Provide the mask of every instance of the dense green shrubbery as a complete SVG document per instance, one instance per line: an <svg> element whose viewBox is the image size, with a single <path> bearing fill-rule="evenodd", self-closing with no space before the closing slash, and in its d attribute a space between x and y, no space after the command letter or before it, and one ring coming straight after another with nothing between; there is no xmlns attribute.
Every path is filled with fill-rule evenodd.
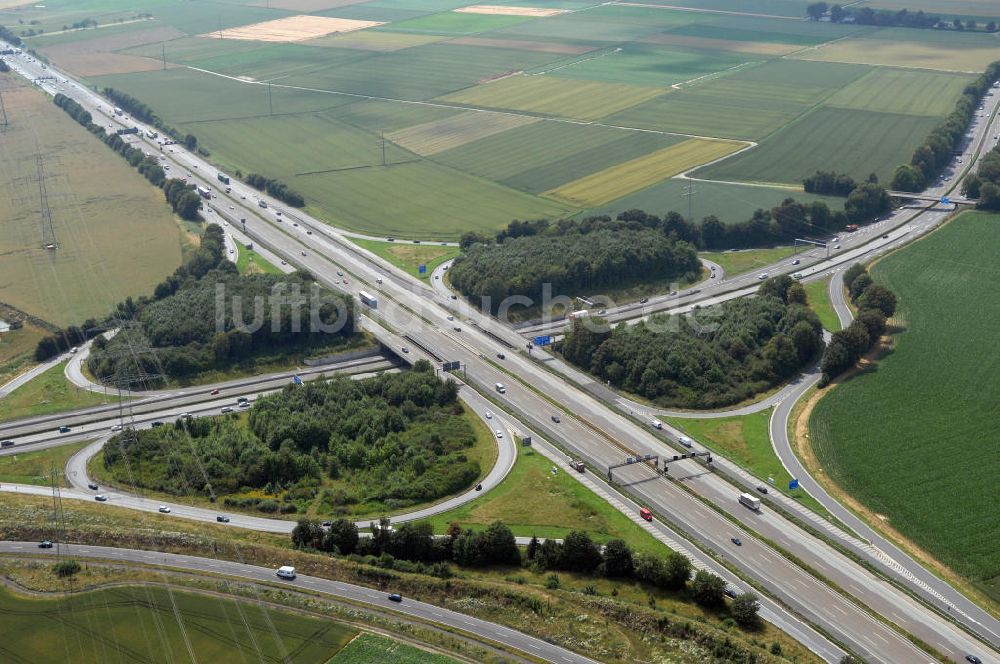
<svg viewBox="0 0 1000 664"><path fill-rule="evenodd" d="M804 289L789 277L783 276L764 281L757 297L736 299L698 312L692 317L659 315L633 326L622 324L612 330L601 331L592 321L577 321L557 347L568 360L617 387L642 396L662 405L692 408L716 408L737 403L771 387L798 372L822 347L821 326L817 317L807 306Z"/></svg>
<svg viewBox="0 0 1000 664"><path fill-rule="evenodd" d="M450 272L451 283L468 296L477 298L490 297L489 306L494 312L504 298L515 295L527 296L539 303L543 295L543 284L551 284L552 295L579 294L626 285L642 280L677 279L696 276L701 269L693 245L670 236L661 226L659 220L651 217L645 221L617 220L601 217L581 221L561 220L553 224L546 222L515 222L492 243L468 235L464 240L465 252L455 263Z"/></svg>
<svg viewBox="0 0 1000 664"><path fill-rule="evenodd" d="M426 362L417 364L412 371L355 381L345 377L288 388L279 393L258 399L245 425L235 418L179 420L173 425L119 435L104 446L104 464L118 481L176 494L220 495L263 489L271 498L251 498L252 504L233 497L226 505L252 507L263 512L295 513L288 505L303 505L328 492L338 499L320 502L326 513L337 512L342 505L360 503L399 507L428 501L466 489L480 475L480 466L466 457L466 451L475 444L475 433L463 417L454 381L440 381Z"/></svg>
<svg viewBox="0 0 1000 664"><path fill-rule="evenodd" d="M887 321L896 311L897 298L894 292L882 285L874 283L866 269L860 264L854 264L844 273L843 280L844 286L849 292L851 300L858 307L858 314L846 329L834 333L830 343L825 350L821 363L823 374L820 384L821 388L829 383L831 379L850 368L875 344L886 329Z"/></svg>

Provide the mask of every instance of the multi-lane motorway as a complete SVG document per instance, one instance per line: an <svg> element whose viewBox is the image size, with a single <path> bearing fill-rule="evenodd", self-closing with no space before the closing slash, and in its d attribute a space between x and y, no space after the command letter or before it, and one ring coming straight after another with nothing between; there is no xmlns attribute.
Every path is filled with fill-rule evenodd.
<svg viewBox="0 0 1000 664"><path fill-rule="evenodd" d="M510 349L523 345L523 337L486 316L470 310L399 273L379 259L345 241L341 233L299 212L290 213L279 223L273 214L275 200L266 211L253 205L254 192L237 183L231 196L219 195L209 216L236 221L236 215L245 216L248 235L280 256L307 269L332 288L353 293L362 288L379 294L379 309L367 312L366 328L392 347L412 342L416 357L426 348L435 359L459 360L468 372L467 383L486 395L496 382L507 384L507 393L490 395L518 421L548 436L563 448L585 459L598 470L634 454L674 454L674 449L665 441L546 368L543 364ZM702 465L688 461L672 466L668 480L644 464L634 464L616 472L614 480L677 527L690 546L707 549L775 596L795 612L823 627L833 638L873 661L906 662L933 661L902 633L876 615L914 635L950 659L959 661L968 653L1000 661L995 652L943 615L893 586L767 506L761 513L750 512L735 502L739 489ZM212 181L215 170L194 155L179 151L165 156L177 166ZM66 82L67 92L99 118L108 103L85 89ZM822 262L805 269L812 275L828 272L833 265L847 263L867 254L871 248L860 247L840 253L833 262ZM837 586L839 592L781 552L782 548ZM351 276L351 284L338 283L333 275L339 268ZM739 534L745 545L736 551L729 538ZM38 75L27 63L17 63L31 77ZM889 241L898 241L904 231L895 231ZM550 418L555 412L562 415L558 426ZM740 287L731 296L753 291Z"/></svg>

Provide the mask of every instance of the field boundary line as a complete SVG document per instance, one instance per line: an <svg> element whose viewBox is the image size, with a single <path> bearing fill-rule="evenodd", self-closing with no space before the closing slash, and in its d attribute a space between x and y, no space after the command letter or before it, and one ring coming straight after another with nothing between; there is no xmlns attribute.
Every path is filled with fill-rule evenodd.
<svg viewBox="0 0 1000 664"><path fill-rule="evenodd" d="M768 18L795 21L803 22L807 19L803 17L796 17L759 13L728 10L716 10L691 7L630 2L611 1L605 4L615 6L636 7L645 8L671 10L698 13L705 13L738 16L745 16L761 18Z"/></svg>

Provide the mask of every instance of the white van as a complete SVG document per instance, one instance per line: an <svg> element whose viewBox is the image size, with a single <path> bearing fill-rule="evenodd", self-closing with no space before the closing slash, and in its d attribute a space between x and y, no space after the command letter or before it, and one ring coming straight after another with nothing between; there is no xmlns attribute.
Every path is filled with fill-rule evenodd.
<svg viewBox="0 0 1000 664"><path fill-rule="evenodd" d="M505 386L501 383L495 383L495 388L497 392L502 394L506 392L506 390Z"/></svg>
<svg viewBox="0 0 1000 664"><path fill-rule="evenodd" d="M692 448L692 440L686 436L682 436L677 440L681 445L687 448Z"/></svg>
<svg viewBox="0 0 1000 664"><path fill-rule="evenodd" d="M663 423L656 419L654 419L650 421L650 426L651 426L656 429L661 430L663 429Z"/></svg>
<svg viewBox="0 0 1000 664"><path fill-rule="evenodd" d="M290 580L296 578L296 572L294 567L290 566L282 566L277 569L276 575L281 578Z"/></svg>

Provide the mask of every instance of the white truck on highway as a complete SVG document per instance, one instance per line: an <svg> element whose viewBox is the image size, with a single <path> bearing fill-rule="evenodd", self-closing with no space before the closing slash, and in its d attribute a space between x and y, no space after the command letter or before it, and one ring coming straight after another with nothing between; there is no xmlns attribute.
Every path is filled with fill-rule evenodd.
<svg viewBox="0 0 1000 664"><path fill-rule="evenodd" d="M277 569L276 575L281 578L291 580L296 578L296 571L294 567L290 566L282 566Z"/></svg>
<svg viewBox="0 0 1000 664"><path fill-rule="evenodd" d="M760 511L761 503L760 499L748 493L741 493L739 497L739 502L745 506L755 511Z"/></svg>

